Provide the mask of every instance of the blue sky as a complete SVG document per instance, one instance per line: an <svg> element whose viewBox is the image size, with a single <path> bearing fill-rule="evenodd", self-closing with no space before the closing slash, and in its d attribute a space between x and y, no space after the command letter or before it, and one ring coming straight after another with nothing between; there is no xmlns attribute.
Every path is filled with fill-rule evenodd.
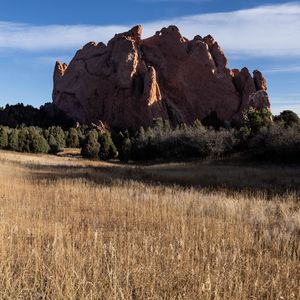
<svg viewBox="0 0 300 300"><path fill-rule="evenodd" d="M91 40L107 42L115 33L124 31L137 24L142 24L144 37L150 36L165 25L176 24L187 38L192 38L197 34L204 36L210 33L216 38L229 59L229 67L240 68L246 66L251 70L258 69L263 72L267 80L273 113L278 113L284 109L291 109L300 114L300 1L290 2L282 1L226 0L129 0L125 1L75 0L54 0L50 1L32 0L11 0L1 4L0 17L0 106L21 102L38 106L51 100L53 68L56 60L69 62L76 50Z"/></svg>

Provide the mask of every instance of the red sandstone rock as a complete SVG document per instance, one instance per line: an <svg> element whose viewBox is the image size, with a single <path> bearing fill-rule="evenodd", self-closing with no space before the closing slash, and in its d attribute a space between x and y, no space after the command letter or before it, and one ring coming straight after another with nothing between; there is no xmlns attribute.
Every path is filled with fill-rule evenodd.
<svg viewBox="0 0 300 300"><path fill-rule="evenodd" d="M202 119L213 111L224 121L241 122L243 111L250 106L259 108L270 107L265 79L259 71L255 71L253 78L247 69L237 70L228 70L227 65L227 59L216 41L210 36L202 38L198 36L190 41L183 37L176 26L170 26L159 31L152 37L141 40L142 26L136 26L127 32L118 34L107 44L91 42L78 51L69 65L59 63L55 65L53 98L54 104L75 120L84 123L89 123L99 120L107 123L110 127L125 128L137 128L142 125L146 126L152 123L153 118L160 117L170 120L174 124L182 122L192 123L196 118Z"/></svg>

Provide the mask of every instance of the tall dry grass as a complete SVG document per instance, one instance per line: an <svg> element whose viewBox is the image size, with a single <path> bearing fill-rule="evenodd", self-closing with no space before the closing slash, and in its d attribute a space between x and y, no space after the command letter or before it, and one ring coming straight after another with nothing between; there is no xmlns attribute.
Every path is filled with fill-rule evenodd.
<svg viewBox="0 0 300 300"><path fill-rule="evenodd" d="M73 169L75 162L56 158L64 167L56 171L52 157L42 156L30 162L30 168L26 165L29 156L18 155L19 166L12 156L7 156L0 163L0 299L300 299L300 206L295 195L289 194L267 200L262 195L255 198L241 194L230 197L220 192L207 192L191 188L169 187L126 179L106 181L106 174L93 169ZM56 176L46 176L52 172Z"/></svg>

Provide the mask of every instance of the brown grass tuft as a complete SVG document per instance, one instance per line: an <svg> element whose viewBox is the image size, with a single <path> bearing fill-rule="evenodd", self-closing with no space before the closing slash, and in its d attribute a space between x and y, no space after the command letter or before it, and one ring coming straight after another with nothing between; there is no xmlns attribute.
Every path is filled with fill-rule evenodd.
<svg viewBox="0 0 300 300"><path fill-rule="evenodd" d="M114 174L114 166L107 171L107 164L46 156L36 156L1 153L0 187L0 299L300 299L300 248L299 244L300 228L300 207L296 195L275 196L267 200L263 193L254 197L241 193L230 196L226 193L148 183L122 178L117 171L117 180L106 180Z"/></svg>

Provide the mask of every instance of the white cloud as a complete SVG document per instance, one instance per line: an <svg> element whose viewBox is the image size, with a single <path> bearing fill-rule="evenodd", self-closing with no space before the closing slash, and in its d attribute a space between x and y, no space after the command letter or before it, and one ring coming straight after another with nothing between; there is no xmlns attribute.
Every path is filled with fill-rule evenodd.
<svg viewBox="0 0 300 300"><path fill-rule="evenodd" d="M289 65L287 66L282 66L274 68L273 68L262 70L263 73L272 73L270 74L277 73L296 73L300 72L300 65L291 66Z"/></svg>
<svg viewBox="0 0 300 300"><path fill-rule="evenodd" d="M192 38L197 34L203 35L212 34L218 41L226 53L260 57L267 56L296 57L300 56L300 2L277 5L263 6L250 9L221 13L212 13L188 16L159 21L151 22L143 24L144 37L151 36L156 31L165 26L172 24L177 25L185 37ZM26 24L22 24L6 22L0 22L0 49L11 48L27 50L76 49L82 46L88 41L93 40L107 42L115 33L126 31L131 26L116 25L106 26L84 25L77 25L63 26L59 25L47 26L33 26Z"/></svg>
<svg viewBox="0 0 300 300"><path fill-rule="evenodd" d="M250 56L300 56L300 2L279 5L265 6L261 6L256 8L236 11L223 13L216 13L188 16L166 21L147 24L145 31L148 36L153 30L169 23L175 23L184 35L190 38L197 34L204 35L211 34L216 38L223 49L227 52L238 54L244 54Z"/></svg>
<svg viewBox="0 0 300 300"><path fill-rule="evenodd" d="M285 93L280 93L270 94L272 112L274 115L278 114L284 110L292 110L299 114L300 117L300 93L297 92L293 93L287 92Z"/></svg>
<svg viewBox="0 0 300 300"><path fill-rule="evenodd" d="M120 26L116 25L108 26L80 25L73 25L65 26L61 25L41 26L32 26L27 24L23 24L6 22L0 22L0 48L5 49L10 48L26 50L50 50L71 49L75 49L82 46L89 41L94 40L107 42L115 33L128 30L128 26Z"/></svg>

